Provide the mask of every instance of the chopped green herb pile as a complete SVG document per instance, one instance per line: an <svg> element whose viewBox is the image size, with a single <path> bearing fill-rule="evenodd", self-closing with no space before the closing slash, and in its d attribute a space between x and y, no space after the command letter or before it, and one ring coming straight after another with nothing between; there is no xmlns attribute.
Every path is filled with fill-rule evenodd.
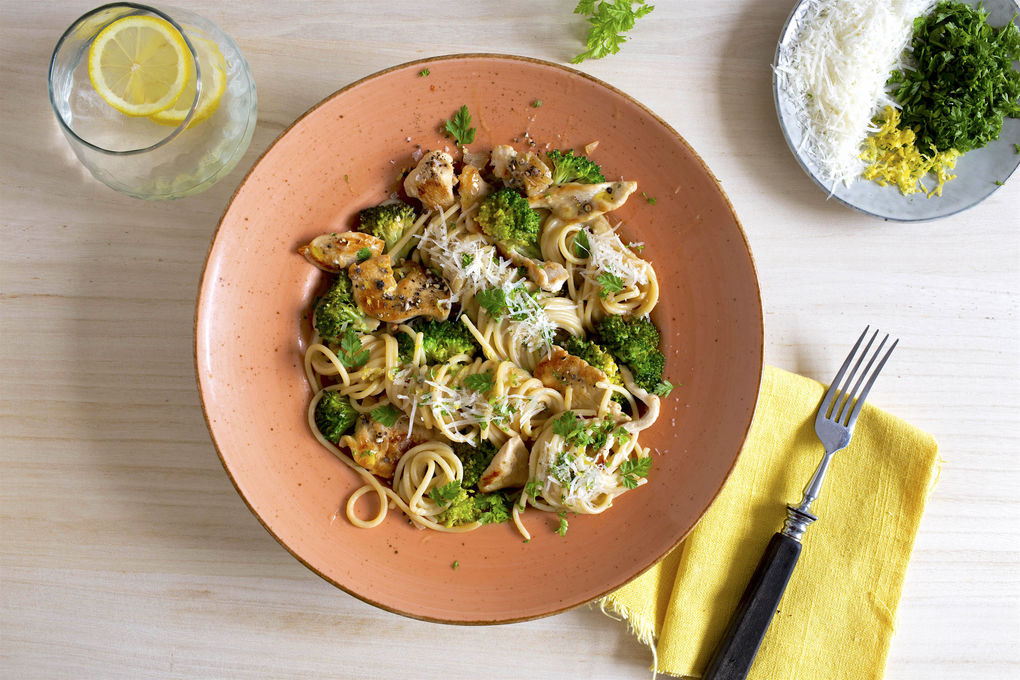
<svg viewBox="0 0 1020 680"><path fill-rule="evenodd" d="M611 54L616 54L627 39L624 34L632 29L636 20L651 12L655 6L645 4L645 0L580 0L574 9L574 13L586 17L591 26L586 41L586 50L572 59L572 63L580 63L587 59L599 59Z"/></svg>
<svg viewBox="0 0 1020 680"><path fill-rule="evenodd" d="M1020 59L1020 31L1011 21L998 30L987 23L987 12L961 3L947 0L939 3L929 14L915 20L911 46L917 68L893 72L889 82L894 86L894 94L902 107L902 121L905 126L916 130L916 146L920 149L934 148L938 151L954 149L962 153L982 147L1000 135L1004 116L1020 117L1020 73L1013 68L1013 61Z"/></svg>

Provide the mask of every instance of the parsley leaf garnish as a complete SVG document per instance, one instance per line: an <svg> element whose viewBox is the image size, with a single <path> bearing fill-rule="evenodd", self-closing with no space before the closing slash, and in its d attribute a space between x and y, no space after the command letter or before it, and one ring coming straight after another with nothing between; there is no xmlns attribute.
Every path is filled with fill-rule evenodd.
<svg viewBox="0 0 1020 680"><path fill-rule="evenodd" d="M647 477L651 467L652 461L651 457L644 457L636 459L628 459L621 464L619 469L621 476L621 482L623 486L629 489L637 488L638 482L638 478Z"/></svg>
<svg viewBox="0 0 1020 680"><path fill-rule="evenodd" d="M530 105L534 108L538 108L542 106L543 102L541 99L535 99Z"/></svg>
<svg viewBox="0 0 1020 680"><path fill-rule="evenodd" d="M473 391L484 394L488 392L492 389L493 379L493 375L491 371L487 371L482 373L467 375L463 380L464 386Z"/></svg>
<svg viewBox="0 0 1020 680"><path fill-rule="evenodd" d="M591 254L589 237L587 230L583 229L576 233L573 243L575 256L579 258L587 258Z"/></svg>
<svg viewBox="0 0 1020 680"><path fill-rule="evenodd" d="M649 197L646 192L642 192L642 195L645 199L650 205L655 205L657 202L657 198L653 197Z"/></svg>
<svg viewBox="0 0 1020 680"><path fill-rule="evenodd" d="M453 570L456 570L460 565L459 566L459 561L455 560L454 560L451 566Z"/></svg>
<svg viewBox="0 0 1020 680"><path fill-rule="evenodd" d="M566 516L565 512L558 513L559 521L559 525L555 532L557 534L562 537L566 534L569 525Z"/></svg>
<svg viewBox="0 0 1020 680"><path fill-rule="evenodd" d="M356 254L359 262L363 262L371 257L371 252L369 248L365 247L358 250Z"/></svg>
<svg viewBox="0 0 1020 680"><path fill-rule="evenodd" d="M434 487L428 491L429 498L440 505L445 505L453 501L458 495L461 489L461 482L458 480L454 480L444 485Z"/></svg>
<svg viewBox="0 0 1020 680"><path fill-rule="evenodd" d="M466 254L462 254L461 265L464 269L474 262L474 254L464 253Z"/></svg>
<svg viewBox="0 0 1020 680"><path fill-rule="evenodd" d="M494 320L497 320L506 312L507 306L506 294L503 289L497 288L492 288L480 291L475 296L476 301L484 308Z"/></svg>
<svg viewBox="0 0 1020 680"><path fill-rule="evenodd" d="M596 281L600 284L601 288L599 296L604 299L610 293L617 293L623 290L623 283L621 278L609 272L604 272L596 277Z"/></svg>
<svg viewBox="0 0 1020 680"><path fill-rule="evenodd" d="M562 437L569 443L580 445L586 445L591 441L586 430L584 421L580 418L572 411L569 410L564 412L553 421L553 433Z"/></svg>
<svg viewBox="0 0 1020 680"><path fill-rule="evenodd" d="M525 496L535 499L541 494L542 484L536 479L530 479L525 486L524 491Z"/></svg>
<svg viewBox="0 0 1020 680"><path fill-rule="evenodd" d="M418 76L421 77L426 77L430 74L430 70L427 68L425 68L418 72Z"/></svg>
<svg viewBox="0 0 1020 680"><path fill-rule="evenodd" d="M587 59L599 59L611 54L616 54L627 39L624 34L633 28L635 21L651 12L655 6L645 4L645 0L585 0L580 0L574 10L575 15L587 16L587 21L591 24L586 43L586 50L573 58L572 63L580 63Z"/></svg>
<svg viewBox="0 0 1020 680"><path fill-rule="evenodd" d="M393 427L402 412L391 404L374 408L370 412L370 417L375 421L387 427Z"/></svg>
<svg viewBox="0 0 1020 680"><path fill-rule="evenodd" d="M360 336L354 331L348 327L341 336L337 353L337 357L345 367L350 369L357 368L363 365L368 361L370 354L369 349L362 349L362 344Z"/></svg>
<svg viewBox="0 0 1020 680"><path fill-rule="evenodd" d="M475 138L476 128L471 127L472 118L466 105L463 105L453 117L445 122L445 130L455 139L458 146L462 146L473 142Z"/></svg>

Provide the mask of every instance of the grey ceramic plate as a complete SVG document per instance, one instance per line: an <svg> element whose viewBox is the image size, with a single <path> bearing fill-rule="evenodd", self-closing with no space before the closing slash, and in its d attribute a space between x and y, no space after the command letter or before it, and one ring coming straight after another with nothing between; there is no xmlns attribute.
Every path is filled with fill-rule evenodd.
<svg viewBox="0 0 1020 680"><path fill-rule="evenodd" d="M880 186L876 183L860 179L847 186L839 184L831 197L864 213L886 219L900 221L916 221L933 220L954 214L978 204L999 188L997 182L1005 182L1020 164L1020 156L1013 145L1020 143L1020 119L1006 118L1000 138L981 149L973 150L960 157L953 172L957 177L945 185L942 197L926 198L922 192L904 196L893 186ZM778 78L773 74L773 87L778 118L788 145L801 166L826 194L831 190L819 180L820 174L810 161L798 152L804 131L794 116L791 101L778 87ZM989 14L988 21L994 26L1002 26L1020 11L1015 0L984 0L981 4ZM779 52L793 41L800 30L808 0L802 0L795 7L783 28L773 63L778 63ZM931 187L930 178L925 183ZM975 7L979 2L970 2Z"/></svg>

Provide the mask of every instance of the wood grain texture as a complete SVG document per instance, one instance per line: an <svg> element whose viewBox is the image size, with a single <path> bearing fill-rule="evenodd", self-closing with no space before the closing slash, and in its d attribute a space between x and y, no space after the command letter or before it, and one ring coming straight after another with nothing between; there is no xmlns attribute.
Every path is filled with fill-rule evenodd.
<svg viewBox="0 0 1020 680"><path fill-rule="evenodd" d="M202 264L218 220L246 169L292 120L327 94L379 69L423 56L474 51L516 53L563 63L578 51L585 27L566 1L542 4L518 0L472 3L348 2L174 2L216 20L240 45L257 79L260 121L248 154L231 175L205 194L172 203L148 204L121 196L92 180L74 158L57 128L46 96L45 77L50 52L61 31L89 6L56 0L47 4L3 2L0 41L2 248L0 252L0 665L11 678L239 678L378 677L467 678L490 673L535 677L647 678L650 656L620 624L587 607L535 622L488 628L459 628L407 620L370 607L323 582L295 561L258 525L232 488L209 440L195 388L192 348L194 301ZM766 308L766 361L824 380L866 322L899 333L902 341L871 401L935 434L946 464L921 528L904 596L886 678L1008 679L1020 675L1020 462L1020 182L1016 176L982 205L943 221L910 225L881 222L826 200L789 155L774 117L769 62L792 0L693 0L659 4L650 20L640 22L621 54L581 68L643 101L687 138L720 180L741 218L756 257Z"/></svg>

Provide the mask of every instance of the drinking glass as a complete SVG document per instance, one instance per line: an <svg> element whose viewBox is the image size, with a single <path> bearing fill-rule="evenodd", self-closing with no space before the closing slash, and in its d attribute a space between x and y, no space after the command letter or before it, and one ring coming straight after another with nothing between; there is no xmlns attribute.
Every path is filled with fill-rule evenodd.
<svg viewBox="0 0 1020 680"><path fill-rule="evenodd" d="M248 65L235 43L215 24L190 12L170 7L159 8L132 3L115 3L98 7L76 20L63 34L54 49L49 70L49 96L60 127L77 157L97 179L120 192L142 199L172 199L206 190L234 167L249 145L258 118L255 85ZM105 27L118 20L131 15L147 15L165 20L181 33L193 59L197 88L186 117L177 127L162 125L144 117L126 116L107 103L92 86L88 70L88 52L93 40ZM226 62L226 86L215 112L204 121L195 118L202 94L201 66L196 45L202 40L214 43Z"/></svg>

